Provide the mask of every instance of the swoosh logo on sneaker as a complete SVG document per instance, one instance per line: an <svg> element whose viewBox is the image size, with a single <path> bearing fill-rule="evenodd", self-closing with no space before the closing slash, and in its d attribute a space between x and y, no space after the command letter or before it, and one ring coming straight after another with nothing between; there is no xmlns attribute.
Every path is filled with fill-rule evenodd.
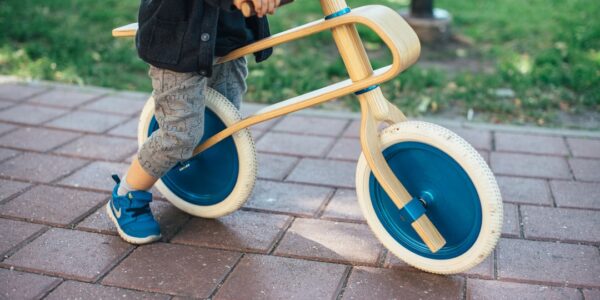
<svg viewBox="0 0 600 300"><path fill-rule="evenodd" d="M116 217L119 218L121 217L121 208L119 208L119 210L116 209L114 205L114 203L115 202L111 201L111 205L112 209L115 214Z"/></svg>

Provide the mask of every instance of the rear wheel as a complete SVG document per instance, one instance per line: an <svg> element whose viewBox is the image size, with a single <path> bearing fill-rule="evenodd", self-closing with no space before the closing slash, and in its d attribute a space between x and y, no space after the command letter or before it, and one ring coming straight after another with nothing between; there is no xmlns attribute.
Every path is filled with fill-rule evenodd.
<svg viewBox="0 0 600 300"><path fill-rule="evenodd" d="M254 186L256 178L256 156L254 143L248 129L240 131L187 161L179 163L155 183L156 188L172 203L180 209L192 215L207 218L216 218L233 212L241 207L250 195ZM239 113L229 100L213 89L207 87L205 95L206 106L204 135L200 143L229 126L239 121L241 117ZM159 126L154 116L154 100L150 98L143 109L138 127L138 143L140 147Z"/></svg>
<svg viewBox="0 0 600 300"><path fill-rule="evenodd" d="M386 128L381 135L383 154L389 166L411 195L418 198L424 203L427 215L447 241L446 245L436 253L432 253L410 225L411 221L403 216L374 177L362 154L357 167L356 180L358 199L364 215L370 227L383 244L395 255L414 267L430 272L444 274L459 273L471 268L485 259L494 248L500 235L503 217L501 196L494 177L487 165L476 150L456 134L442 127L425 122L407 121Z"/></svg>

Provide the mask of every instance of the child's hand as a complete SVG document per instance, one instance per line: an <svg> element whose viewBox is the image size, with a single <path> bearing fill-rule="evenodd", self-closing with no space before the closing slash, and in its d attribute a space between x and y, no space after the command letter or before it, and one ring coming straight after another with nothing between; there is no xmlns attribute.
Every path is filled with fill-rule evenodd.
<svg viewBox="0 0 600 300"><path fill-rule="evenodd" d="M252 2L255 10L258 17L262 17L266 14L273 14L279 5L281 0L234 0L233 3L236 8L241 10L242 3L247 2Z"/></svg>

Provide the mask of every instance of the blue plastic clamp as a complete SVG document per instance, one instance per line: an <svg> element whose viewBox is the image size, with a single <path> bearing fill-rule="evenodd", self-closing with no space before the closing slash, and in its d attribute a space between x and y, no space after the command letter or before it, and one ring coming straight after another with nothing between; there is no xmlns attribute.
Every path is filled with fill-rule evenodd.
<svg viewBox="0 0 600 300"><path fill-rule="evenodd" d="M356 94L357 96L368 92L373 90L379 87L379 85L372 85L374 86L370 86L362 90L358 90L360 91L355 92L355 96Z"/></svg>
<svg viewBox="0 0 600 300"><path fill-rule="evenodd" d="M410 202L405 205L402 209L400 209L401 218L405 221L409 221L411 223L415 221L422 216L425 212L425 207L424 207L422 202L417 198L413 198Z"/></svg>
<svg viewBox="0 0 600 300"><path fill-rule="evenodd" d="M327 16L325 16L325 20L328 20L337 17L347 14L351 12L351 9L348 7L347 7L343 9Z"/></svg>

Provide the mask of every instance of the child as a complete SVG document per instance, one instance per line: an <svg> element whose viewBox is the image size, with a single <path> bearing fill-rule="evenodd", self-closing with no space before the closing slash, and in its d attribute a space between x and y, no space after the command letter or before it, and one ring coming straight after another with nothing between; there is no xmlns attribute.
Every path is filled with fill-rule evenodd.
<svg viewBox="0 0 600 300"><path fill-rule="evenodd" d="M232 50L269 36L268 21L263 17L266 13L273 14L280 0L251 0L257 13L254 17L244 18L239 10L243 0L142 0L138 17L139 27L136 37L136 46L140 57L151 65L149 71L152 82L155 107L155 117L160 127L141 147L122 180L117 175L113 175L116 184L113 190L112 198L107 205L107 213L117 227L120 236L129 243L142 244L153 242L161 238L160 229L152 214L149 205L153 198L149 190L155 182L179 162L190 158L193 150L203 136L204 114L204 91L207 86L212 87L229 99L238 109L246 89L245 81L247 74L246 59L242 58L213 67L214 58L225 55ZM273 50L269 49L255 53L257 63L267 59Z"/></svg>

